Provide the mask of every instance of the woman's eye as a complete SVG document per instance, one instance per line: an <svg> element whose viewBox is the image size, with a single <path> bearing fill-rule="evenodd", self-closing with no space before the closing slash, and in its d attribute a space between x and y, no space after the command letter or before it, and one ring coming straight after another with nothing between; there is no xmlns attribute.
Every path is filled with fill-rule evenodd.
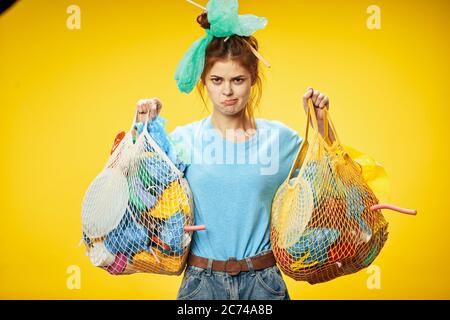
<svg viewBox="0 0 450 320"><path fill-rule="evenodd" d="M221 79L217 78L213 78L212 80L211 78L212 82L217 83L221 82ZM234 81L238 83L242 83L245 79L241 78L237 79L234 79Z"/></svg>

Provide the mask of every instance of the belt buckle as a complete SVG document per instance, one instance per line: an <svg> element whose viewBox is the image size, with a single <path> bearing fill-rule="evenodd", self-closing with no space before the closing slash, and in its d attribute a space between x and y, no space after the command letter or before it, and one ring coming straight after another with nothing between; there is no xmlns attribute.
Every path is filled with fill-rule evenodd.
<svg viewBox="0 0 450 320"><path fill-rule="evenodd" d="M225 272L227 272L230 276L234 276L239 274L242 270L242 266L235 257L232 257L225 261ZM228 271L228 268L230 261L231 263L230 267L231 265L230 271ZM239 269L236 268L236 266L239 266Z"/></svg>

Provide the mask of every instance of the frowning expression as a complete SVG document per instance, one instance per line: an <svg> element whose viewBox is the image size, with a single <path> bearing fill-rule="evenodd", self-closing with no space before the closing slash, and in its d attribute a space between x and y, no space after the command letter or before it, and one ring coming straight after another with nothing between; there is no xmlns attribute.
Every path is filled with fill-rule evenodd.
<svg viewBox="0 0 450 320"><path fill-rule="evenodd" d="M252 83L251 75L239 62L231 60L219 60L214 64L206 75L205 79L205 83L209 96L212 101L215 110L226 115L232 115L239 114L246 106L250 96Z"/></svg>

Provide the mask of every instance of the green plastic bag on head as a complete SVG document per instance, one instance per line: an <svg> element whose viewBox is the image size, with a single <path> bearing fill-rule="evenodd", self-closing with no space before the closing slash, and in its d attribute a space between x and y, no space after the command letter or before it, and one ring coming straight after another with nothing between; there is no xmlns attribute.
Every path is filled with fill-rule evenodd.
<svg viewBox="0 0 450 320"><path fill-rule="evenodd" d="M195 41L179 62L176 69L175 78L178 87L181 92L187 93L191 92L200 78L204 68L205 58L205 52L207 47L214 37L227 37L235 34L241 36L250 36L256 31L263 28L267 25L267 19L250 14L242 15L238 15L238 0L210 0L207 4L207 14L210 25L210 29L206 29L207 35Z"/></svg>

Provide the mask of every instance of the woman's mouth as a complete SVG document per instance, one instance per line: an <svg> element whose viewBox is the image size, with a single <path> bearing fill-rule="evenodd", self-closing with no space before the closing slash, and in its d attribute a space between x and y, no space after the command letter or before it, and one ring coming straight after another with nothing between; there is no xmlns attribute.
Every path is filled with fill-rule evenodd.
<svg viewBox="0 0 450 320"><path fill-rule="evenodd" d="M223 102L224 105L229 106L236 104L238 101L238 99L234 99L230 100L227 100Z"/></svg>

